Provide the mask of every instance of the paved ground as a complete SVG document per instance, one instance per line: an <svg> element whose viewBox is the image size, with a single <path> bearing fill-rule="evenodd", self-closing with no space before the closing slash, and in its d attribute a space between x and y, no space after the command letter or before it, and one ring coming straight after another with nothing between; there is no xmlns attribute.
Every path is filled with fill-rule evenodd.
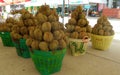
<svg viewBox="0 0 120 75"><path fill-rule="evenodd" d="M112 44L109 50L104 51L100 51L92 48L90 42L88 45L87 53L84 55L78 56L76 57L71 55L68 49L67 52L64 58L63 63L61 69L61 71L53 74L51 75L120 75L120 52L119 47L120 41L113 40ZM41 75L36 69L31 58L25 59L17 55L15 47L7 47L3 46L1 39L0 40L0 75Z"/></svg>
<svg viewBox="0 0 120 75"><path fill-rule="evenodd" d="M120 19L110 18L108 18L109 21L113 27L113 28L115 32L114 40L115 39L120 40ZM97 22L97 19L100 17L87 17L88 20L90 25L93 27ZM65 17L64 20L64 24L68 22L68 19L71 17ZM60 22L62 22L62 18L60 18Z"/></svg>

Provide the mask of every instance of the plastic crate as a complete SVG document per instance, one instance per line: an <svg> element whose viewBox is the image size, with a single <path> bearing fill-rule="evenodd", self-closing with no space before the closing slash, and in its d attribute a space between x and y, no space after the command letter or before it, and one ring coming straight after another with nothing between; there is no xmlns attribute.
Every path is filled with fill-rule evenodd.
<svg viewBox="0 0 120 75"><path fill-rule="evenodd" d="M104 36L92 34L91 37L92 47L96 49L103 50L107 50L109 48L114 36L115 35L109 36Z"/></svg>
<svg viewBox="0 0 120 75"><path fill-rule="evenodd" d="M36 68L41 74L42 75L48 75L52 74L61 70L62 62L63 59L65 55L66 51L66 49L62 49L64 50L58 50L54 52L49 51L49 52L42 51L38 50L33 50L33 52L31 52L31 56Z"/></svg>
<svg viewBox="0 0 120 75"><path fill-rule="evenodd" d="M3 45L6 46L13 47L14 45L11 37L10 32L0 32L0 34L2 41Z"/></svg>
<svg viewBox="0 0 120 75"><path fill-rule="evenodd" d="M88 38L86 39L75 39L69 38L69 44L68 49L70 50L72 55L75 56L83 55L87 52L86 51L88 44L89 39Z"/></svg>
<svg viewBox="0 0 120 75"><path fill-rule="evenodd" d="M26 40L25 39L22 39L14 41L14 44L16 48L16 53L17 51L18 56L20 56L24 58L30 58L30 54L28 46L26 44Z"/></svg>

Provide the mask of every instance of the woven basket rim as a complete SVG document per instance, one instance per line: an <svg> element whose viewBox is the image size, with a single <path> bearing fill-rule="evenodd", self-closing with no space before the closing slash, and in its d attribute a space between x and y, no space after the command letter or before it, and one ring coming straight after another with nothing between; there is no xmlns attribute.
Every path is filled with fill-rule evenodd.
<svg viewBox="0 0 120 75"><path fill-rule="evenodd" d="M95 36L106 37L113 37L115 35L105 36L93 34L91 32L91 35Z"/></svg>
<svg viewBox="0 0 120 75"><path fill-rule="evenodd" d="M33 51L42 52L51 53L53 51L45 51L34 49L33 50ZM55 50L55 52L57 52L62 51L67 49L66 48L59 50Z"/></svg>

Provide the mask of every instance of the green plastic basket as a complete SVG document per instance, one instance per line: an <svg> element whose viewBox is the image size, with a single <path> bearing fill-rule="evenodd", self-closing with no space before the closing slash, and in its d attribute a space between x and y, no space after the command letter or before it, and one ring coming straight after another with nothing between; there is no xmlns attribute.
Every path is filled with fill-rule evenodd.
<svg viewBox="0 0 120 75"><path fill-rule="evenodd" d="M48 52L37 50L33 50L33 52L31 52L31 56L36 68L41 74L42 75L49 75L56 72L60 71L62 65L62 61L65 55L66 51L66 49L62 49L64 50L58 50L54 52Z"/></svg>
<svg viewBox="0 0 120 75"><path fill-rule="evenodd" d="M21 40L14 41L14 44L16 48L16 53L17 51L18 56L20 56L24 58L30 58L30 54L28 46L26 44L26 40L24 39L19 39Z"/></svg>
<svg viewBox="0 0 120 75"><path fill-rule="evenodd" d="M1 31L0 33L0 38L1 36Z"/></svg>
<svg viewBox="0 0 120 75"><path fill-rule="evenodd" d="M13 47L14 45L11 37L10 32L0 32L0 34L2 41L3 45L6 46Z"/></svg>

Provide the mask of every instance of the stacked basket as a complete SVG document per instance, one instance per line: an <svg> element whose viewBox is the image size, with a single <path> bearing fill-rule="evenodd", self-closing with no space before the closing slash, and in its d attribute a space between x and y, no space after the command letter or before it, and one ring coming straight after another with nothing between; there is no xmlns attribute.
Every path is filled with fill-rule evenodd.
<svg viewBox="0 0 120 75"><path fill-rule="evenodd" d="M113 38L114 34L114 30L111 28L113 28L109 21L108 22L107 17L103 15L104 16L102 16L98 19L97 24L93 27L92 32L91 39L93 48L94 48L102 50L107 50L109 48Z"/></svg>
<svg viewBox="0 0 120 75"><path fill-rule="evenodd" d="M2 42L4 46L13 47L14 45L11 38L10 34L11 28L14 23L14 19L10 18L8 18L7 17L6 22L0 23L0 34L2 41ZM10 19L11 19L11 20L10 21Z"/></svg>
<svg viewBox="0 0 120 75"><path fill-rule="evenodd" d="M69 19L67 24L65 25L66 27L66 34L70 39L69 40L69 44L68 48L69 48L73 56L76 56L85 54L88 41L89 37L90 39L90 34L92 30L91 25L90 27L89 23L86 18L84 13L82 11L82 6L79 6L75 9L76 10L71 13L71 19Z"/></svg>
<svg viewBox="0 0 120 75"><path fill-rule="evenodd" d="M33 61L37 70L43 75L47 75L60 71L62 65L62 61L64 56L66 52L66 39L64 31L64 26L63 24L59 22L59 19L58 14L57 14L55 9L50 9L48 5L42 5L36 14L35 17L37 19L38 23L39 24L34 27L36 28L30 29L29 34L31 38L28 38L26 41L27 47L28 45L30 49L30 53Z"/></svg>
<svg viewBox="0 0 120 75"><path fill-rule="evenodd" d="M33 15L26 10L25 9L21 9L21 10L12 11L11 13L14 15L15 15L16 20L16 24L12 26L11 31L11 36L15 45L17 54L22 57L25 58L30 58L29 48L27 47L26 43L26 39L29 38L30 38L28 34L29 34L29 30L37 24L36 20Z"/></svg>

